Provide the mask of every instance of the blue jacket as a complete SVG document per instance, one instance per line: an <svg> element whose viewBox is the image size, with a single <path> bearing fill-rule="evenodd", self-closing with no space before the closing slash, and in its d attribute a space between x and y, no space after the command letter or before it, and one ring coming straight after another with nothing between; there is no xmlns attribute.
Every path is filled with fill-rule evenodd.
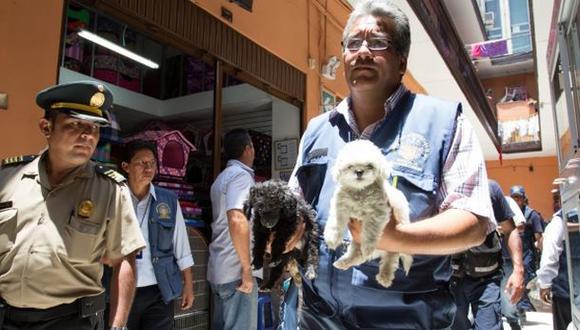
<svg viewBox="0 0 580 330"><path fill-rule="evenodd" d="M384 322L377 326L384 328L402 328L403 324L424 328L440 327L432 319L444 320L442 328L452 321L453 300L449 299L432 304L424 310L438 309L446 315L420 315L422 306L414 306L415 315L406 312L409 308L401 298L400 293L418 293L433 292L447 286L452 273L448 256L414 256L414 263L407 277L399 267L393 285L386 289L376 282L375 277L378 271L378 259L341 272L331 264L343 254L342 248L335 251L328 250L321 238L319 274L316 279L304 283L317 293L317 298L304 300L308 304L318 304L317 300L324 302L334 313L338 312L355 324L357 319L363 319L362 312L371 314L375 311L383 316ZM408 93L401 100L398 106L388 114L386 119L374 132L370 139L380 148L388 161L392 163L392 176L397 178L397 187L409 199L412 223L437 214L441 200L437 199L436 192L440 184L443 165L448 154L456 126L456 119L461 110L460 104L446 102L427 96ZM342 114L334 110L312 120L302 138L302 159L297 160L299 166L296 175L304 196L315 207L322 234L326 222L335 184L329 170L334 164L337 154L343 145L352 140L353 133ZM360 328L366 326L359 323Z"/></svg>
<svg viewBox="0 0 580 330"><path fill-rule="evenodd" d="M172 191L155 186L156 195L157 199L152 201L149 212L149 219L148 226L151 257L157 282L164 301L167 304L179 296L182 291L182 278L180 269L176 262L173 250L173 240L176 221L177 201L177 197Z"/></svg>

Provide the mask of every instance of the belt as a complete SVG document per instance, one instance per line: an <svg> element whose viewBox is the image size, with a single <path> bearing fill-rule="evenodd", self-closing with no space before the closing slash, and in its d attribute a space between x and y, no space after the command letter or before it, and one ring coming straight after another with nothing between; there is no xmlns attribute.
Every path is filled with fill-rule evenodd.
<svg viewBox="0 0 580 330"><path fill-rule="evenodd" d="M57 306L45 309L25 308L19 308L8 305L5 301L0 299L0 309L4 309L4 318L11 321L32 323L46 321L55 319L71 315L77 315L81 318L85 318L94 315L99 312L104 311L105 307L104 293L94 296L80 298L71 303L58 305Z"/></svg>

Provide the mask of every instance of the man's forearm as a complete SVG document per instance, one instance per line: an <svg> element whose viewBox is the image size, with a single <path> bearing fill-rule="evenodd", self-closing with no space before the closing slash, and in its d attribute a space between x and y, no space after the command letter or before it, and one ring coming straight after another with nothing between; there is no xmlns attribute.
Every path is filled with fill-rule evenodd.
<svg viewBox="0 0 580 330"><path fill-rule="evenodd" d="M510 232L508 239L508 250L510 254L512 261L514 271L523 271L523 259L522 244L520 236L518 230L514 230Z"/></svg>
<svg viewBox="0 0 580 330"><path fill-rule="evenodd" d="M193 286L192 268L190 266L182 271L182 274L184 283L184 287L188 288Z"/></svg>
<svg viewBox="0 0 580 330"><path fill-rule="evenodd" d="M488 227L488 223L479 219L473 214L467 211L455 209L450 209L431 218L420 221L410 224L396 226L393 221L389 222L379 244L378 248L388 251L399 252L411 254L443 255L457 253L482 243L485 238Z"/></svg>
<svg viewBox="0 0 580 330"><path fill-rule="evenodd" d="M229 231L232 242L240 260L242 268L242 271L246 272L251 270L250 261L250 229L249 222L242 211L238 210L229 210L227 214L229 226Z"/></svg>
<svg viewBox="0 0 580 330"><path fill-rule="evenodd" d="M113 267L113 275L111 291L110 312L109 322L111 326L124 326L126 325L131 308L135 291L136 283L136 276L135 253L132 253L124 258L119 264Z"/></svg>

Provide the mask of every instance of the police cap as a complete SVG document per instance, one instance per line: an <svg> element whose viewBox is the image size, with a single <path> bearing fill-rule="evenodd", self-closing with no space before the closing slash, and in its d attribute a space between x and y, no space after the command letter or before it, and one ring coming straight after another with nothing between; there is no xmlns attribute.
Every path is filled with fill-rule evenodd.
<svg viewBox="0 0 580 330"><path fill-rule="evenodd" d="M90 121L102 125L108 125L109 123L105 113L109 110L113 102L113 97L111 92L105 85L92 81L79 81L53 86L45 89L38 93L36 97L36 103L46 111L59 111L75 118Z"/></svg>
<svg viewBox="0 0 580 330"><path fill-rule="evenodd" d="M525 198L526 196L524 187L520 185L516 185L510 188L510 196L514 196L517 195L521 196Z"/></svg>

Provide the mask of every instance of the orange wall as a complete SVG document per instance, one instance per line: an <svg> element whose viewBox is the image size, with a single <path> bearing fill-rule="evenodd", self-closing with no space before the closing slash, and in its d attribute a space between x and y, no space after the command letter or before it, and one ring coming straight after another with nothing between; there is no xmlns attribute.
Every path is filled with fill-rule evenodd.
<svg viewBox="0 0 580 330"><path fill-rule="evenodd" d="M527 86L528 97L538 100L538 92L537 79L535 73L528 73L526 74L521 74L509 76L487 79L482 80L482 83L486 91L488 88L493 90L492 96L495 103L497 103L505 94L505 87Z"/></svg>
<svg viewBox="0 0 580 330"><path fill-rule="evenodd" d="M2 1L0 12L0 39L4 43L0 50L0 93L8 93L8 110L0 110L0 158L24 154L36 153L44 146L45 142L37 127L39 119L43 114L36 105L34 99L37 92L47 86L53 84L57 81L57 71L63 0L40 1L34 0L20 0L16 1Z"/></svg>
<svg viewBox="0 0 580 330"><path fill-rule="evenodd" d="M303 72L307 75L307 93L305 105L306 120L320 114L320 103L321 86L341 97L345 97L348 93L344 77L343 64L338 68L336 80L327 80L320 75L320 68L332 54L342 59L340 45L343 28L351 9L338 0L265 1L254 1L252 13L227 0L196 0L195 4L219 19L223 22ZM233 12L233 22L231 23L221 18L221 6ZM308 67L308 58L314 59L316 64L314 70Z"/></svg>
<svg viewBox="0 0 580 330"><path fill-rule="evenodd" d="M514 185L523 185L528 196L530 206L540 212L544 218L549 217L553 214L552 207L552 197L551 190L556 187L552 185L552 181L558 177L557 157L539 157L537 158L530 158L510 160L504 160L502 165L497 161L487 161L486 165L489 178L496 180L500 185L506 195L509 194L509 189Z"/></svg>

